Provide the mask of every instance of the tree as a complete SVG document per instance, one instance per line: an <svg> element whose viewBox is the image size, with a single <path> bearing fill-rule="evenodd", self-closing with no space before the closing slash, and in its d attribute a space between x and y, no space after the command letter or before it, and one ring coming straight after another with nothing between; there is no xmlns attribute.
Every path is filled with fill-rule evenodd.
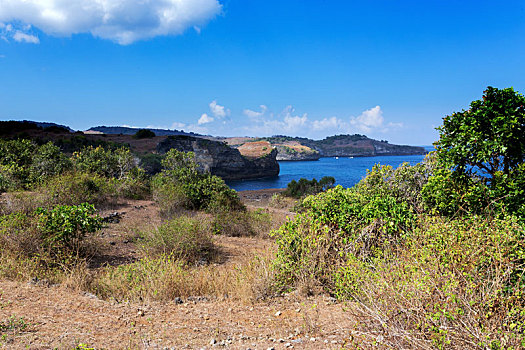
<svg viewBox="0 0 525 350"><path fill-rule="evenodd" d="M156 134L152 131L148 129L140 129L134 134L134 138L138 139L151 138L156 136Z"/></svg>
<svg viewBox="0 0 525 350"><path fill-rule="evenodd" d="M454 113L444 118L443 126L439 128L440 140L435 144L439 166L423 189L423 196L427 204L444 214L452 215L461 212L504 211L514 214L520 217L525 217L525 98L511 88L501 89L489 87L485 91L482 99L471 102L469 110Z"/></svg>
<svg viewBox="0 0 525 350"><path fill-rule="evenodd" d="M440 140L436 143L436 147L439 159L446 167L451 168L456 175L467 175L471 177L477 174L490 182L498 173L509 174L524 161L525 149L525 100L524 96L516 92L512 88L500 89L488 87L485 91L482 99L471 102L469 110L454 113L444 118L442 127L438 128L440 132Z"/></svg>

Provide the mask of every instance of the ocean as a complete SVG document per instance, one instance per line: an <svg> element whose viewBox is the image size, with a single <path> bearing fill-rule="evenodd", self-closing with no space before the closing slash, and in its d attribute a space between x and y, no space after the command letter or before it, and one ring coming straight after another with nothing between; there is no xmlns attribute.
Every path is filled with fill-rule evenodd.
<svg viewBox="0 0 525 350"><path fill-rule="evenodd" d="M290 181L302 178L306 178L310 180L315 177L318 180L325 176L332 176L336 179L336 184L345 187L352 187L366 176L367 169L371 169L374 164L389 165L396 167L404 162L408 162L412 165L419 163L424 159L424 155L414 155L410 156L388 156L366 157L357 157L351 158L345 157L333 158L335 157L322 158L317 161L280 161L280 172L279 176L267 178L245 180L227 181L228 186L238 191L267 189L270 188L285 188ZM429 151L433 147L424 147Z"/></svg>

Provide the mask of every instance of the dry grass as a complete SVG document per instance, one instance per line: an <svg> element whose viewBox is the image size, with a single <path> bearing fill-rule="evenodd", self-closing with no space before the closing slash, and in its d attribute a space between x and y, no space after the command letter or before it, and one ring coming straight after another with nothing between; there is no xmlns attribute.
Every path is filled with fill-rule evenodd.
<svg viewBox="0 0 525 350"><path fill-rule="evenodd" d="M259 158L265 156L270 153L273 149L272 145L266 141L258 141L254 142L248 142L239 147L238 149L242 155L248 158Z"/></svg>
<svg viewBox="0 0 525 350"><path fill-rule="evenodd" d="M496 222L448 223L439 221L426 223L422 230L422 235L410 241L407 245L387 255L375 265L373 271L357 267L355 272L361 274L357 308L351 309L350 315L360 321L356 331L370 341L377 341L386 348L451 349L517 349L525 347L523 283L523 261L512 261L512 247L517 243L515 239L523 229L509 222ZM516 272L522 276L516 280L510 277Z"/></svg>
<svg viewBox="0 0 525 350"><path fill-rule="evenodd" d="M128 300L147 300L168 301L178 297L201 296L210 296L220 298L230 298L246 302L262 299L271 295L271 284L273 273L270 266L272 254L268 254L262 257L248 258L235 264L221 265L187 266L183 261L174 259L168 256L163 256L156 258L144 258L135 263L116 267L106 268L97 275L91 284L90 290L104 299L113 298L119 301Z"/></svg>

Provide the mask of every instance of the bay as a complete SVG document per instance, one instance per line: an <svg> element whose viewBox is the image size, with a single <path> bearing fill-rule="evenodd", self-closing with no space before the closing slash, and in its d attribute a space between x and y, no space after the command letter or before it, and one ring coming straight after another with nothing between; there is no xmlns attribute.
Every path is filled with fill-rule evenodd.
<svg viewBox="0 0 525 350"><path fill-rule="evenodd" d="M318 180L325 176L332 176L336 179L336 184L345 187L351 187L358 183L375 164L388 165L397 167L404 162L414 165L420 162L424 159L424 155L411 155L409 156L392 156L358 157L351 158L345 157L333 158L331 157L321 158L317 161L280 161L280 172L279 176L267 178L244 180L227 181L227 184L232 188L238 191L267 189L272 188L285 188L290 181L305 178L310 180L315 177Z"/></svg>

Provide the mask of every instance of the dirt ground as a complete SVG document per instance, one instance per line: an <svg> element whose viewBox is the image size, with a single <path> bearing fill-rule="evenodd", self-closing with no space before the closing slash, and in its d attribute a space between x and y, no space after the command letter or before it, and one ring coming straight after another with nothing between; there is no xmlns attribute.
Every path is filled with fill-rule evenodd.
<svg viewBox="0 0 525 350"><path fill-rule="evenodd" d="M89 293L71 290L59 285L46 285L37 281L19 282L0 280L0 349L73 349L80 344L99 349L210 349L219 348L242 349L338 349L346 347L355 335L355 322L348 311L353 305L335 303L334 299L327 296L320 296L308 298L293 294L253 303L247 302L243 303L227 298L218 298L195 296L167 302L133 303L102 300ZM131 239L143 220L160 224L161 221L153 201L132 201L115 210L100 213L113 220L101 234L106 243L104 254L91 264L94 269L104 265L116 265L133 261L137 256ZM272 239L244 237L218 237L216 243L226 255L225 264L234 263L246 256L269 249L273 244ZM265 205L276 190L257 193L253 191L241 192L241 197L248 206Z"/></svg>

